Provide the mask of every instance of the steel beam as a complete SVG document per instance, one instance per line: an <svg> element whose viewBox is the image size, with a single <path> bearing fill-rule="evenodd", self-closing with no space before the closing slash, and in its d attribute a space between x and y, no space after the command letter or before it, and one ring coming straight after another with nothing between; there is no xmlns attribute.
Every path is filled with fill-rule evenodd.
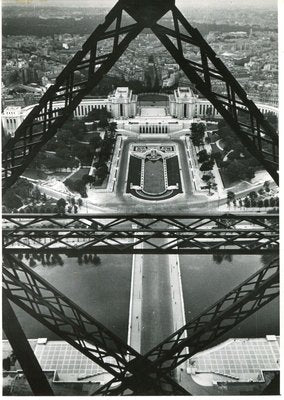
<svg viewBox="0 0 284 400"><path fill-rule="evenodd" d="M143 29L143 25L135 23L127 27L121 26L121 17L123 9L119 1L106 17L103 24L99 25L76 54L59 75L55 84L48 89L39 102L32 110L16 131L14 137L10 139L4 147L2 153L3 188L4 192L15 183L17 179L24 171L45 144L55 135L57 131L72 114L81 101L100 81L125 51L129 44ZM97 46L101 44L101 50L105 52L103 42L107 39L113 39L115 44L111 53L100 53ZM60 111L54 107L54 101L63 100L64 106ZM116 29L109 31L113 23L116 23ZM73 78L80 72L80 77L79 81Z"/></svg>
<svg viewBox="0 0 284 400"><path fill-rule="evenodd" d="M267 121L252 100L248 99L247 94L241 86L219 58L197 29L192 27L175 5L171 10L174 22L174 28L172 29L157 23L151 27L152 31L166 48L198 91L205 96L222 116L248 151L265 167L277 184L279 183L278 168L279 161L278 150L278 135L271 125ZM199 52L200 56L200 62L194 62L187 58L185 46L182 46L183 43L190 45L194 52ZM213 86L215 82L223 88L217 92ZM242 112L248 116L247 120L243 120ZM177 47L175 44L171 38L174 38L177 42Z"/></svg>
<svg viewBox="0 0 284 400"><path fill-rule="evenodd" d="M277 262L259 271L194 320L166 339L143 357L136 352L84 311L9 253L20 252L69 252L75 254L86 252L107 252L134 253L139 242L151 244L153 253L167 253L208 254L230 252L242 254L273 252L278 249L278 216L242 215L220 215L216 216L193 215L181 216L113 216L83 216L69 217L56 215L6 216L3 239L4 243L3 292L15 303L114 376L114 380L100 392L113 394L112 384L122 382L115 394L127 392L131 393L182 394L187 393L167 375L196 352L208 347L225 332L278 296L279 266ZM98 27L44 95L3 149L4 190L11 187L40 150L64 123L83 99L111 68L134 38L146 27L150 27L174 58L195 86L215 107L245 146L278 182L278 136L241 87L197 30L193 28L174 5L174 0L120 0L107 16L104 23ZM200 63L187 59L184 52L187 45L195 46L200 53ZM157 22L170 9L173 15L174 29L161 26ZM103 41L113 39L113 49L109 54L98 50ZM126 27L121 25L122 14L125 10L136 22ZM162 247L156 244L156 238L169 238L167 245ZM225 92L217 92L214 88L215 81L225 85ZM64 106L60 111L55 109L54 104L58 99L64 101ZM241 120L242 111L249 117L249 122ZM78 247L72 243L82 240ZM172 40L172 36L177 42L177 48ZM74 79L79 72L79 82ZM187 340L182 336L187 331ZM44 227L45 222L52 226Z"/></svg>
<svg viewBox="0 0 284 400"><path fill-rule="evenodd" d="M157 346L148 352L145 357L152 361L157 368L167 371L171 371L195 354L209 347L220 337L248 317L279 296L279 259L277 259L262 268L232 290L217 302L191 321L185 325ZM186 331L186 338L183 337Z"/></svg>
<svg viewBox="0 0 284 400"><path fill-rule="evenodd" d="M156 375L156 381L160 382L161 390L161 394L163 394L163 380L167 375L172 373L178 365L185 363L193 355L210 347L224 334L251 315L279 296L279 261L278 259L264 267L251 276L198 316L160 343L143 356L149 361L149 369L144 371L145 375L149 374ZM115 378L93 394L116 395L125 393L125 383L122 379L121 384L118 388L119 378Z"/></svg>
<svg viewBox="0 0 284 400"><path fill-rule="evenodd" d="M180 254L253 254L275 253L279 247L279 227L277 214L225 214L221 213L203 214L191 214L185 215L154 215L150 214L138 215L128 215L108 214L102 215L82 214L78 215L30 214L3 214L3 247L6 253L25 253L29 252L46 253L62 253L75 256L85 253L106 254L134 254L138 253L149 254L175 253ZM141 248L140 243L147 243L145 247ZM167 241L156 240L163 238Z"/></svg>
<svg viewBox="0 0 284 400"><path fill-rule="evenodd" d="M142 356L82 309L32 270L28 266L11 255L6 255L4 259L3 270L3 292L5 296L53 332L78 350L116 378L127 382L126 386L128 393L134 393L143 381L143 390L153 393L160 393L161 389L158 382L150 376L145 376L143 371L147 369L149 361ZM163 394L169 394L174 392L178 394L189 394L168 376L163 378L164 385ZM13 340L17 340L18 329L14 331L14 336L12 336L9 320L5 318L5 329L7 325L9 335ZM27 366L34 361L25 352ZM10 317L10 313L4 317ZM19 337L19 343L23 343ZM46 390L44 384L42 390Z"/></svg>
<svg viewBox="0 0 284 400"><path fill-rule="evenodd" d="M3 325L3 329L7 338L10 343L16 357L19 362L21 367L33 393L36 396L53 396L53 392L50 386L46 376L42 370L40 365L26 337L11 305L7 298L4 290L2 294Z"/></svg>
<svg viewBox="0 0 284 400"><path fill-rule="evenodd" d="M3 291L9 299L70 344L88 357L114 376L126 371L129 358L139 356L139 354L95 319L33 271L28 266L11 255L4 256L3 275Z"/></svg>
<svg viewBox="0 0 284 400"><path fill-rule="evenodd" d="M82 310L23 263L12 256L4 256L3 279L4 291L8 298L46 326L114 376L114 380L110 382L101 392L112 390L113 383L121 382L120 389L116 387L116 392L120 390L127 393L141 394L143 390L147 393L169 393L173 390L181 395L182 389L167 374L194 354L210 346L215 340L279 295L279 264L278 260L263 268L230 292L219 301L199 316L169 337L145 355L142 356L109 331L101 324ZM188 334L184 340L184 332Z"/></svg>
<svg viewBox="0 0 284 400"><path fill-rule="evenodd" d="M106 17L105 22L97 28L60 74L57 79L55 84L51 86L16 131L14 137L10 139L4 147L2 155L3 175L3 190L9 188L24 171L40 150L56 133L83 99L111 68L127 48L130 42L146 27L150 27L196 87L214 106L233 130L244 145L270 173L274 180L278 183L278 135L265 119L254 103L248 99L246 94L240 85L204 39L197 29L193 28L174 5L174 1L139 2L131 0L120 0ZM201 56L200 64L185 58L182 42L193 45L199 49ZM166 28L156 22L170 9L172 13L174 22L174 29ZM98 45L102 40L114 39L112 52L103 54L98 52ZM121 26L121 17L124 10L138 22L126 27ZM213 92L212 83L213 79L226 83L226 93ZM55 100L64 100L65 106L59 112L54 106ZM239 110L244 111L249 117L249 123L241 121ZM79 83L74 79L77 72L81 73ZM169 37L175 37L178 44L177 48ZM119 43L119 36L127 33L125 37ZM116 29L110 29L113 22Z"/></svg>

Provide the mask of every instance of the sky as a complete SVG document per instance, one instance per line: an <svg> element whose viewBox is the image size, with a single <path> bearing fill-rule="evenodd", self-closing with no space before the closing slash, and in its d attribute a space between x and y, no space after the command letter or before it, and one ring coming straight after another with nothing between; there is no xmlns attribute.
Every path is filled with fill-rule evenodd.
<svg viewBox="0 0 284 400"><path fill-rule="evenodd" d="M176 0L176 5L181 8L193 6L194 8L199 7L214 7L212 8L220 7L224 7L230 8L233 6L234 8L238 7L255 8L266 8L268 9L277 7L277 0L203 0L199 1L195 0ZM95 7L102 7L106 8L110 7L116 3L116 0L2 0L2 5L21 5L44 6L53 6L88 7L90 6Z"/></svg>

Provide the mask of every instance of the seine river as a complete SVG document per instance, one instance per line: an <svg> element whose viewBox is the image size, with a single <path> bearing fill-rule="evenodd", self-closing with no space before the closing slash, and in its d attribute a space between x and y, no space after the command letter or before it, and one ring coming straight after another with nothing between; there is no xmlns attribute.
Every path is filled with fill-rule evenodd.
<svg viewBox="0 0 284 400"><path fill-rule="evenodd" d="M261 256L257 255L244 256L238 255L233 255L231 261L224 260L219 264L213 261L212 256L208 255L196 256L181 256L180 260L186 319L187 321L193 318L220 299L227 293L248 278L262 267ZM227 338L234 337L263 337L267 334L279 334L279 307L278 298L263 307L260 311L255 313L227 333L221 337L220 342Z"/></svg>
<svg viewBox="0 0 284 400"><path fill-rule="evenodd" d="M90 314L122 338L127 340L127 333L132 259L132 255L102 255L100 266L90 263L78 265L78 259L63 257L64 265L43 266L38 263L34 270L58 289L68 296ZM201 256L181 256L180 258L186 320L193 318L259 269L262 265L260 256L232 256L232 261L223 260L221 264L214 262L212 256L205 255ZM262 337L268 334L279 334L278 300L274 300L257 313L229 332L222 340L231 337ZM47 337L51 339L56 339L55 335L21 310L17 309L17 314L28 338Z"/></svg>

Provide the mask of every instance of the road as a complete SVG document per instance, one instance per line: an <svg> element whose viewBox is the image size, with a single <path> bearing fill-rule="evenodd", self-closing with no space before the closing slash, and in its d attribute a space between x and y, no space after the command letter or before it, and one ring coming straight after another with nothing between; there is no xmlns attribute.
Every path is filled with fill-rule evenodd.
<svg viewBox="0 0 284 400"><path fill-rule="evenodd" d="M174 331L171 288L170 274L169 257L168 255L143 255L142 278L142 307L141 330L141 354L145 353L159 343ZM147 247L147 243L143 245Z"/></svg>

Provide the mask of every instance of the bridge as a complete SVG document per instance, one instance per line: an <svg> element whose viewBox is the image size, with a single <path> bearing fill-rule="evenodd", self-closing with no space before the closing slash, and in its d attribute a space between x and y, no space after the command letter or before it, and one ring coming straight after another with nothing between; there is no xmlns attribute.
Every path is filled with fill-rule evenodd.
<svg viewBox="0 0 284 400"><path fill-rule="evenodd" d="M16 252L74 252L90 250L97 252L121 252L162 254L156 257L169 257L165 254L183 253L194 254L224 252L243 254L273 252L278 249L278 230L275 216L269 214L251 215L215 215L138 216L132 215L99 217L90 215L78 216L82 220L55 215L13 215L5 215L4 234L3 301L4 329L35 395L51 395L52 391L20 327L9 301L13 302L114 376L113 380L98 390L95 394L154 394L158 395L189 394L187 390L179 384L174 375L177 368L195 353L208 347L225 333L270 302L279 295L279 263L277 259L253 274L197 317L181 327L150 349L153 344L143 345L146 353L142 354L122 340L15 257ZM278 183L278 135L230 72L197 30L192 27L175 5L175 0L119 0L110 12L68 64L42 98L25 119L3 149L3 187L4 191L12 186L45 144L52 138L84 98L111 68L132 41L145 27L150 28L170 53L199 92L210 101L234 132L236 136ZM200 62L194 62L187 58L183 48L185 43L194 47L200 55ZM98 54L97 47L100 41L113 40L113 49L104 54ZM173 28L161 26L158 20L168 12L172 14ZM214 80L224 83L224 94L218 94L211 88ZM124 26L122 21L124 13L132 18L130 25ZM60 110L53 108L55 101L61 101L65 104ZM81 71L81 81L74 81L75 71ZM238 110L245 112L250 121L243 121ZM136 224L138 228L132 228L132 224ZM41 226L46 223L53 226Z"/></svg>

